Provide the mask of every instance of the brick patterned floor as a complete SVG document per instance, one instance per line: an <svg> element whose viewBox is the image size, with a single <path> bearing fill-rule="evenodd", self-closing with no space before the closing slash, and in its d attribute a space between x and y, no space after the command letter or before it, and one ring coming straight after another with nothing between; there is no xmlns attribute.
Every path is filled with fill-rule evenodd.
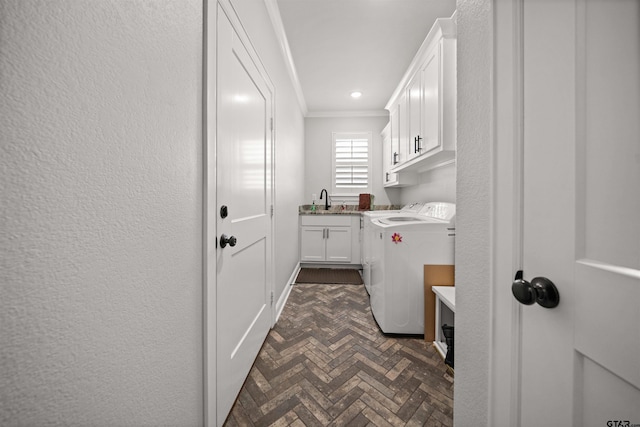
<svg viewBox="0 0 640 427"><path fill-rule="evenodd" d="M380 331L371 314L368 297L363 285L336 285L296 284L276 326L269 334L226 422L225 426L366 426L453 426L453 380L436 350L421 338L384 335Z"/></svg>

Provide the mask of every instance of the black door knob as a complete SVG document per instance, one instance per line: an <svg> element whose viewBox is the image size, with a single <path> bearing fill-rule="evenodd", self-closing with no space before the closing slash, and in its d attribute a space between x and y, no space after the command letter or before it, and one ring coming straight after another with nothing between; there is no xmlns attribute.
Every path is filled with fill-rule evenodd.
<svg viewBox="0 0 640 427"><path fill-rule="evenodd" d="M536 298L535 293L530 283L526 281L522 278L523 274L522 269L516 273L514 281L512 285L512 292L515 298L521 303L525 305L530 305L534 303Z"/></svg>
<svg viewBox="0 0 640 427"><path fill-rule="evenodd" d="M546 308L555 308L559 303L559 294L557 289L552 281L544 277L536 277L529 282L523 279L523 273L520 269L516 274L512 287L512 292L515 298L521 303L525 305L529 305L536 303Z"/></svg>
<svg viewBox="0 0 640 427"><path fill-rule="evenodd" d="M234 236L230 236L228 237L224 234L222 234L220 238L220 244L221 248L226 248L227 244L232 247L236 245L237 241L237 240Z"/></svg>

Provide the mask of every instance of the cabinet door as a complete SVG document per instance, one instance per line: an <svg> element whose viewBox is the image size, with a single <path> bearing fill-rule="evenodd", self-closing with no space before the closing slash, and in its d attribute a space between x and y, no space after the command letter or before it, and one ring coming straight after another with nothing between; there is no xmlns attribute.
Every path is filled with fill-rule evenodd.
<svg viewBox="0 0 640 427"><path fill-rule="evenodd" d="M417 144L416 139L421 137L421 82L421 73L417 72L409 84L406 91L408 112L408 135L406 151L407 154L404 160L412 159L420 154Z"/></svg>
<svg viewBox="0 0 640 427"><path fill-rule="evenodd" d="M361 216L355 217L354 215L351 222L351 259L353 263L358 263L359 261L362 265L361 249L363 242L363 225L364 227L363 217Z"/></svg>
<svg viewBox="0 0 640 427"><path fill-rule="evenodd" d="M391 140L392 126L393 122L391 121L383 130L381 134L382 142L382 161L383 183L388 182L389 175L389 171L392 166Z"/></svg>
<svg viewBox="0 0 640 427"><path fill-rule="evenodd" d="M389 162L384 164L384 170L386 171L395 166L400 160L400 152L399 148L400 140L400 120L401 114L405 114L403 113L401 105L397 104L390 113L390 121L391 131L389 153Z"/></svg>
<svg viewBox="0 0 640 427"><path fill-rule="evenodd" d="M408 110L406 91L404 92L397 101L398 120L397 133L397 144L394 148L392 139L392 150L397 151L398 155L394 166L398 165L402 162L406 161L409 147Z"/></svg>
<svg viewBox="0 0 640 427"><path fill-rule="evenodd" d="M440 105L440 95L441 45L439 42L428 56L422 69L422 102L421 117L422 121L421 138L421 153L427 153L441 145L440 128L440 114L441 110Z"/></svg>
<svg viewBox="0 0 640 427"><path fill-rule="evenodd" d="M327 228L328 236L326 240L326 261L335 262L351 262L352 244L351 227L335 227L333 228Z"/></svg>
<svg viewBox="0 0 640 427"><path fill-rule="evenodd" d="M300 262L316 262L325 260L325 227L301 227Z"/></svg>

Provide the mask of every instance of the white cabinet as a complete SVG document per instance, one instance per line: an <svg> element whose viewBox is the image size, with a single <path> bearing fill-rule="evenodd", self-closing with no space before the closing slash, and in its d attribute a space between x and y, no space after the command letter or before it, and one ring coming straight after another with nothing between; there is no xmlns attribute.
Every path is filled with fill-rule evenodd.
<svg viewBox="0 0 640 427"><path fill-rule="evenodd" d="M397 121L399 162L391 169L395 173L420 172L454 162L456 146L456 32L455 17L437 19L399 85L385 108L390 112L391 133L395 136L394 122ZM403 109L406 122L401 123ZM400 114L396 120L393 114Z"/></svg>
<svg viewBox="0 0 640 427"><path fill-rule="evenodd" d="M393 166L392 156L393 158L392 149L392 142L391 129L393 120L392 117L390 121L381 132L382 150L382 169L383 173L388 177L388 173ZM386 185L387 179L383 177L383 181Z"/></svg>
<svg viewBox="0 0 640 427"><path fill-rule="evenodd" d="M326 253L326 245L325 238L326 228L322 227L310 227L301 227L300 232L301 246L301 261L310 262L318 262L325 261Z"/></svg>
<svg viewBox="0 0 640 427"><path fill-rule="evenodd" d="M390 113L390 122L383 130L381 134L383 149L383 183L384 187L399 187L413 185L417 183L417 176L413 173L407 173L401 174L393 172L393 168L399 163L401 158L405 158L406 149L406 143L403 151L400 146L401 136L406 134L406 129L402 129L401 124L401 119L405 106L398 104Z"/></svg>
<svg viewBox="0 0 640 427"><path fill-rule="evenodd" d="M406 94L408 114L409 123L408 124L408 137L406 140L406 145L405 150L407 154L404 162L411 160L420 154L420 152L417 147L418 145L418 140L422 132L421 128L422 120L421 108L422 84L421 73L417 72L413 77L409 83L406 90Z"/></svg>
<svg viewBox="0 0 640 427"><path fill-rule="evenodd" d="M410 172L405 172L401 173L397 172L386 172L384 178L384 187L400 187L411 186L417 184L417 177L416 173Z"/></svg>
<svg viewBox="0 0 640 427"><path fill-rule="evenodd" d="M389 134L388 160L385 164L384 169L386 171L391 168L392 168L402 160L402 154L400 148L401 140L406 134L406 129L401 129L402 123L406 122L404 118L405 113L404 96L402 102L398 102L390 111Z"/></svg>
<svg viewBox="0 0 640 427"><path fill-rule="evenodd" d="M409 134L408 123L409 111L406 91L402 91L392 103L389 110L390 114L391 152L391 166L394 167L408 159L409 147Z"/></svg>
<svg viewBox="0 0 640 427"><path fill-rule="evenodd" d="M300 215L300 259L301 263L350 264L358 264L360 260L360 215L342 215Z"/></svg>
<svg viewBox="0 0 640 427"><path fill-rule="evenodd" d="M326 248L325 257L327 262L351 262L352 236L351 238L352 231L350 226L348 227L326 227L326 236L325 240L326 244Z"/></svg>
<svg viewBox="0 0 640 427"><path fill-rule="evenodd" d="M444 325L454 326L455 322L455 286L435 286L431 289L436 296L435 313L435 339L434 344L436 349L440 354L445 359L448 347L441 328Z"/></svg>
<svg viewBox="0 0 640 427"><path fill-rule="evenodd" d="M439 42L429 54L421 70L422 83L421 92L421 120L420 133L416 138L415 151L420 154L427 153L435 149L442 143L440 136L440 76L441 62L440 48L441 44Z"/></svg>

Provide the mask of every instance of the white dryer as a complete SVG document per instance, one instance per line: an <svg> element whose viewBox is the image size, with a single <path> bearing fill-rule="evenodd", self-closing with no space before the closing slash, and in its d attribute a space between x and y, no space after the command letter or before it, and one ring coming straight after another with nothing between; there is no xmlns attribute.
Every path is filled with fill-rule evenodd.
<svg viewBox="0 0 640 427"><path fill-rule="evenodd" d="M377 218L396 216L413 216L418 215L420 211L424 208L425 203L415 203L406 204L399 210L389 210L367 211L363 213L363 226L361 260L361 264L363 267L363 280L366 290L370 295L371 277L371 261L372 249L371 245L373 234L373 230L372 221Z"/></svg>
<svg viewBox="0 0 640 427"><path fill-rule="evenodd" d="M370 268L370 298L372 312L382 332L404 334L424 334L424 298L423 273L425 264L448 265L454 264L455 214L455 204L445 203L426 203L417 215L395 215L373 219L371 225L373 230L371 246L372 250Z"/></svg>

